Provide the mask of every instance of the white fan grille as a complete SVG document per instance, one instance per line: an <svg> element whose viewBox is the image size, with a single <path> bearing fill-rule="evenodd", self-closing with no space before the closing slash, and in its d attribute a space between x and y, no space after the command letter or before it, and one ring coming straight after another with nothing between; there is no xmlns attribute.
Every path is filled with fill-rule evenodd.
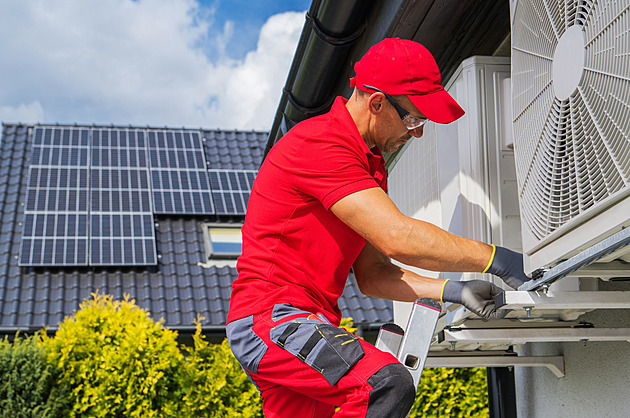
<svg viewBox="0 0 630 418"><path fill-rule="evenodd" d="M541 241L563 225L604 201L630 192L630 2L626 0L613 1L559 0L520 0L516 10L512 32L512 73L515 150L522 221L533 237ZM566 100L559 100L554 91L553 59L560 39L567 29L577 25L584 31L584 70L575 90Z"/></svg>

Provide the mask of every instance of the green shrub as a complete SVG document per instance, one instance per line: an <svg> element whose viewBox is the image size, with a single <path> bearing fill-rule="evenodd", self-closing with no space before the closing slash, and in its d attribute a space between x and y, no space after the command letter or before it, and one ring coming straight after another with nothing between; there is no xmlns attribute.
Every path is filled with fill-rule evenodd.
<svg viewBox="0 0 630 418"><path fill-rule="evenodd" d="M71 409L68 416L121 417L263 417L260 395L232 354L226 339L220 344L210 344L203 338L199 317L192 347L177 347L176 334L150 319L147 313L127 298L118 303L110 296L95 294L92 299L84 301L74 316L64 320L54 338L39 337L48 352L48 365L42 347L31 339L19 340L12 346L6 340L0 343L0 399L11 399L14 404L33 411L31 415L10 409L0 402L0 417L63 417L63 395L67 394ZM488 417L485 368L471 369L425 369L410 417ZM35 360L22 361L8 360L23 352ZM342 320L343 328L353 331L352 318ZM16 395L18 388L30 398L24 401ZM27 361L32 370L25 366Z"/></svg>
<svg viewBox="0 0 630 418"><path fill-rule="evenodd" d="M249 380L232 353L225 338L221 344L210 344L206 341L201 333L200 318L196 322L197 328L193 337L194 347L182 347L188 354L182 369L182 379L181 384L184 389L182 417L262 417L262 404L259 392Z"/></svg>
<svg viewBox="0 0 630 418"><path fill-rule="evenodd" d="M424 370L418 389L415 402L410 413L410 418L415 417L489 417L487 390L486 368L438 368Z"/></svg>
<svg viewBox="0 0 630 418"><path fill-rule="evenodd" d="M7 338L0 340L0 418L28 418L33 417L50 418L63 416L69 407L68 394L68 389L66 385L57 385L59 371L47 361L45 350L39 343L41 340L39 336L34 336L26 338L17 335L11 344Z"/></svg>
<svg viewBox="0 0 630 418"><path fill-rule="evenodd" d="M148 313L140 308L126 296L123 301L113 301L113 296L97 294L82 303L79 311L62 322L55 336L46 342L50 360L62 370L60 384L68 384L71 388L70 398L73 404L71 416L161 417L166 416L177 416L178 399L182 397L177 377L184 360L176 341L176 334L149 318Z"/></svg>

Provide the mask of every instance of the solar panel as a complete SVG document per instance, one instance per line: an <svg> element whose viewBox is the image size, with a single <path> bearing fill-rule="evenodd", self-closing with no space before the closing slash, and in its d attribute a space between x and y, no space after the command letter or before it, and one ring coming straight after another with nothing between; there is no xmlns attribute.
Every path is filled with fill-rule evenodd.
<svg viewBox="0 0 630 418"><path fill-rule="evenodd" d="M148 147L151 172L151 182L155 214L214 214L212 198L209 188L208 176L200 133L195 131L148 130Z"/></svg>
<svg viewBox="0 0 630 418"><path fill-rule="evenodd" d="M154 223L152 210L145 131L135 129L92 129L92 138L90 180L90 265L151 265L157 263Z"/></svg>
<svg viewBox="0 0 630 418"><path fill-rule="evenodd" d="M256 170L239 170L213 169L208 171L214 204L216 214L237 215L245 215L250 193L256 174Z"/></svg>
<svg viewBox="0 0 630 418"><path fill-rule="evenodd" d="M30 266L49 265L69 266L88 265L154 265L157 261L153 214L216 214L235 215L245 214L250 191L256 174L254 170L207 170L201 135L199 131L122 128L101 128L38 126L33 129L33 142L20 250L20 265Z"/></svg>
<svg viewBox="0 0 630 418"><path fill-rule="evenodd" d="M29 175L20 249L20 257L19 264L25 266L60 265L75 266L88 264L88 222L89 130L85 128L67 127L34 127L33 144L30 160Z"/></svg>

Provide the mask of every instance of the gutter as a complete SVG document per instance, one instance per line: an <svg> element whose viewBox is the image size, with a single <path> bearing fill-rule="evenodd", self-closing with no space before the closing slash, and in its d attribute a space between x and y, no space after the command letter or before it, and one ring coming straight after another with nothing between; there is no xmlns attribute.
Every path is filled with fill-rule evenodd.
<svg viewBox="0 0 630 418"><path fill-rule="evenodd" d="M4 327L0 327L0 337L5 336L12 340L17 333L24 335L32 335L39 331L44 330L48 336L54 336L60 327L56 326L44 327L34 326L8 326ZM201 330L203 335L212 336L225 337L226 327L225 325L202 325ZM165 326L163 328L178 332L178 337L191 337L196 331L196 326Z"/></svg>
<svg viewBox="0 0 630 418"><path fill-rule="evenodd" d="M276 142L290 129L301 121L328 111L335 97L333 91L337 77L345 63L352 46L361 38L367 26L367 15L372 6L372 2L357 0L313 0L310 8L306 15L306 20L286 82L263 156L263 160Z"/></svg>

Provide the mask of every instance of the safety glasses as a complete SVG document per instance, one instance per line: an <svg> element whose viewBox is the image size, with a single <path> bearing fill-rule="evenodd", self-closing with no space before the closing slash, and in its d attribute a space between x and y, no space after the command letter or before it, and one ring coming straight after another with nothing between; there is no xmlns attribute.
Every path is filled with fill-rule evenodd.
<svg viewBox="0 0 630 418"><path fill-rule="evenodd" d="M375 87L367 85L363 85L363 87L373 90L377 91L383 94L390 103L395 108L407 129L412 130L416 129L422 126L430 120L427 118L420 118L412 115L397 102L393 98L383 91Z"/></svg>

